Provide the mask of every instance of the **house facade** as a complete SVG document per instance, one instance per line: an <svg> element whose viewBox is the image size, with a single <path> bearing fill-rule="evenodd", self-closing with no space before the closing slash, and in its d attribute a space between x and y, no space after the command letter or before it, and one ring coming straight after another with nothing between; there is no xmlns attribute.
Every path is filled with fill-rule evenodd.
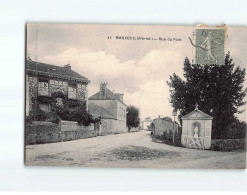
<svg viewBox="0 0 247 195"><path fill-rule="evenodd" d="M91 115L96 119L96 118L100 118L100 122L96 123L95 126L96 124L97 135L104 135L113 134L117 133L117 124L118 122L116 117L115 117L108 111L104 108L96 105L94 103L90 103L90 101L88 105L88 110Z"/></svg>
<svg viewBox="0 0 247 195"><path fill-rule="evenodd" d="M141 126L144 130L148 130L150 126L150 124L151 124L153 120L149 117L147 117L141 122Z"/></svg>
<svg viewBox="0 0 247 195"><path fill-rule="evenodd" d="M35 114L38 109L48 112L51 112L53 104L63 106L65 98L69 107L73 109L78 106L78 103L83 104L88 108L88 85L90 81L85 77L78 73L72 70L70 65L68 64L62 67L54 65L37 62L27 58L26 65L26 114L28 117L31 113Z"/></svg>
<svg viewBox="0 0 247 195"><path fill-rule="evenodd" d="M107 134L116 133L123 133L127 132L126 116L127 114L127 106L123 101L123 94L113 92L106 87L108 83L101 83L100 86L100 91L88 98L89 104L103 108L109 113L111 114L115 121L113 122L112 123L112 127L107 130ZM105 127L108 128L107 126L109 125L105 124ZM102 127L104 124L104 122L102 122Z"/></svg>
<svg viewBox="0 0 247 195"><path fill-rule="evenodd" d="M170 132L178 132L178 124L168 120L163 119L165 118L160 118L160 115L159 117L154 119L153 122L152 129L153 135L158 136L164 135L165 132L169 133Z"/></svg>

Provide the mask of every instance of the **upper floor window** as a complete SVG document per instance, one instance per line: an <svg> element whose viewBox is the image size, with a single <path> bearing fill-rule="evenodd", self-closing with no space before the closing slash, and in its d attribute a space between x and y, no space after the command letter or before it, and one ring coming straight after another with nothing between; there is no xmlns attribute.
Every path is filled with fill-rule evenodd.
<svg viewBox="0 0 247 195"><path fill-rule="evenodd" d="M76 99L76 87L70 86L68 88L68 98L71 99Z"/></svg>
<svg viewBox="0 0 247 195"><path fill-rule="evenodd" d="M86 90L86 86L82 84L77 84L77 88L82 90Z"/></svg>
<svg viewBox="0 0 247 195"><path fill-rule="evenodd" d="M48 82L44 81L40 82L39 81L38 90L38 95L41 95L48 96L49 94Z"/></svg>
<svg viewBox="0 0 247 195"><path fill-rule="evenodd" d="M60 86L67 87L67 82L60 81L54 80L50 80L50 84L56 86Z"/></svg>

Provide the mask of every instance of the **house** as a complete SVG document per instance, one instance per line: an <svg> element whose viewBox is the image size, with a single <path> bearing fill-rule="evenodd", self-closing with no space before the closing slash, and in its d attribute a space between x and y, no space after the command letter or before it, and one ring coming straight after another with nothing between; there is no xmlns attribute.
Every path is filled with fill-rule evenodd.
<svg viewBox="0 0 247 195"><path fill-rule="evenodd" d="M117 118L112 115L109 111L102 107L98 106L93 103L88 102L90 103L88 105L88 109L89 113L94 117L92 118L100 118L100 122L96 124L97 128L97 135L104 135L117 133Z"/></svg>
<svg viewBox="0 0 247 195"><path fill-rule="evenodd" d="M89 103L91 108L92 108L96 106L103 108L110 114L113 118L107 120L107 121L101 116L103 119L102 127L102 132L107 134L118 133L122 133L127 132L126 117L127 111L127 106L123 101L123 94L117 93L112 92L111 90L106 87L108 83L101 83L99 92L98 92L90 97L89 98ZM110 126L105 123L111 123L111 125ZM105 128L107 128L107 130L103 130ZM95 111L91 114L96 113Z"/></svg>
<svg viewBox="0 0 247 195"><path fill-rule="evenodd" d="M152 126L152 134L156 136L160 136L165 134L163 133L173 133L178 132L178 123L174 122L170 120L169 119L168 121L166 117L162 118L159 115L157 119L156 117L153 121Z"/></svg>
<svg viewBox="0 0 247 195"><path fill-rule="evenodd" d="M148 130L151 123L152 123L152 119L150 117L146 117L141 123L142 128L146 130Z"/></svg>
<svg viewBox="0 0 247 195"><path fill-rule="evenodd" d="M90 81L85 77L78 73L72 70L70 64L64 65L63 67L39 62L33 61L29 58L26 62L26 113L27 117L31 112L35 114L38 109L48 112L52 111L51 110L54 105L63 107L66 102L69 108L75 108L82 104L87 108L88 102L88 91L87 87Z"/></svg>

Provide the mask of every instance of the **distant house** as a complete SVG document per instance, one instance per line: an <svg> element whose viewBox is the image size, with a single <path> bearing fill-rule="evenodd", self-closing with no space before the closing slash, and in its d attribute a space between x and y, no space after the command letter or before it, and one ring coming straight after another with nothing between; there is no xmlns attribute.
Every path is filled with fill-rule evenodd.
<svg viewBox="0 0 247 195"><path fill-rule="evenodd" d="M26 113L27 117L30 113L36 113L37 109L40 109L47 112L50 112L54 104L63 106L65 98L71 108L78 106L78 102L86 105L87 108L88 100L88 91L87 86L90 82L87 78L76 72L72 70L70 64L64 65L64 67L33 61L29 58L26 62ZM58 94L59 92L60 96L53 97L53 95Z"/></svg>
<svg viewBox="0 0 247 195"><path fill-rule="evenodd" d="M152 123L152 119L150 117L146 117L141 123L142 128L146 130L148 130L151 123Z"/></svg>
<svg viewBox="0 0 247 195"><path fill-rule="evenodd" d="M123 94L113 92L106 87L108 83L101 83L100 86L100 91L93 95L93 96L89 97L89 104L92 109L98 109L103 108L109 113L108 115L110 114L113 118L105 120L103 116L100 116L103 118L102 127L102 133L108 134L115 133L122 133L127 132L126 121L126 114L127 106L123 101ZM92 114L97 114L96 110L92 113L92 110L91 112ZM106 114L106 112L101 109L102 112ZM112 123L108 125L107 123ZM98 108L95 107L98 106ZM107 128L106 130L104 129Z"/></svg>

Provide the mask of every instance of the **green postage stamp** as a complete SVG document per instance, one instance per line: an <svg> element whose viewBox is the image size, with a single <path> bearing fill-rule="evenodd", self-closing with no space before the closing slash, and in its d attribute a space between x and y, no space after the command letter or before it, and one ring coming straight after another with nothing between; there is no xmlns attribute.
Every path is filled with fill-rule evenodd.
<svg viewBox="0 0 247 195"><path fill-rule="evenodd" d="M196 64L216 64L220 65L224 64L224 59L225 51L224 53L225 43L225 28L220 28L214 27L216 28L209 27L205 27L203 28L196 28L195 31L196 36L196 40L195 51L196 49L195 56L196 54L195 59Z"/></svg>

